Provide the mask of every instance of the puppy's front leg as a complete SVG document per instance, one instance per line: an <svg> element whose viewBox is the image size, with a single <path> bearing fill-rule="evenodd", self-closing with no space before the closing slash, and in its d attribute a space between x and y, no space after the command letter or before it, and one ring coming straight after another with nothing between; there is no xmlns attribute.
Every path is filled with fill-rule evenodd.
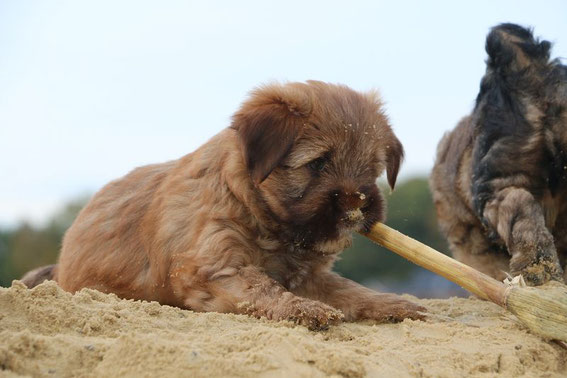
<svg viewBox="0 0 567 378"><path fill-rule="evenodd" d="M425 316L420 312L425 312L426 308L405 300L394 294L385 294L374 291L332 272L319 272L311 277L296 293L303 296L324 302L342 311L347 321L355 321L365 319L381 321L400 321L406 318L421 319Z"/></svg>
<svg viewBox="0 0 567 378"><path fill-rule="evenodd" d="M239 313L276 320L288 320L308 327L312 330L320 330L325 329L330 325L340 322L343 318L343 314L336 309L324 303L315 300L299 297L288 291L276 281L268 276L257 267L249 265L241 268L228 268L224 270L227 274L213 275L205 282L197 283L193 278L190 285L184 285L178 280L173 283L178 293L183 293L183 302L184 306L196 311L210 311Z"/></svg>
<svg viewBox="0 0 567 378"><path fill-rule="evenodd" d="M545 219L542 208L530 192L522 188L510 187L498 191L494 194L493 199L487 202L483 213L485 221L495 230L504 242L511 256L510 269L513 275L522 274L528 283L535 285L540 285L551 279L562 281L563 272L558 259L553 237L545 225Z"/></svg>

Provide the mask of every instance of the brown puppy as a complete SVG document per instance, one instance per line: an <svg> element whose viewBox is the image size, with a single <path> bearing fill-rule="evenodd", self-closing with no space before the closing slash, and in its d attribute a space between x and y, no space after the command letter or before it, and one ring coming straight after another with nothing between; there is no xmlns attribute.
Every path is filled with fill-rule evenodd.
<svg viewBox="0 0 567 378"><path fill-rule="evenodd" d="M439 144L437 160L430 180L441 228L447 237L454 257L498 279L504 279L507 271L514 275L521 274L532 285L541 284L551 279L564 280L562 267L567 261L567 68L549 57L550 42L536 40L530 31L513 24L505 24L495 27L487 37L486 48L489 55L486 71L472 115L463 119L453 131L447 134Z"/></svg>
<svg viewBox="0 0 567 378"><path fill-rule="evenodd" d="M367 228L384 218L384 203L375 181L386 169L389 183L393 188L403 154L402 146L391 130L375 93L361 94L343 86L310 81L306 83L275 84L257 88L233 117L233 124L194 152L176 161L138 168L123 178L110 183L94 196L66 233L59 262L54 271L54 277L62 288L72 292L87 287L129 298L151 300L197 311L244 313L276 320L287 319L318 329L340 320L374 319L379 321L421 317L418 312L424 309L394 295L377 293L330 271L340 251L351 244L352 232Z"/></svg>

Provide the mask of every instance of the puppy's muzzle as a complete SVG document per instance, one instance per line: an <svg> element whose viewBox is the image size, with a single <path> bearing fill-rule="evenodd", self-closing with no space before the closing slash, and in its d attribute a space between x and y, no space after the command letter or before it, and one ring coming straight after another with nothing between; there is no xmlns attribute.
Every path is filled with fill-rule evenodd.
<svg viewBox="0 0 567 378"><path fill-rule="evenodd" d="M342 219L349 223L359 223L363 221L364 220L364 216L361 210L360 209L356 209L354 210L350 210L345 213L345 217Z"/></svg>
<svg viewBox="0 0 567 378"><path fill-rule="evenodd" d="M341 219L341 220L349 224L356 224L364 221L364 215L361 209L365 208L368 202L367 195L359 191L353 192L337 192L334 194L338 208L345 214Z"/></svg>

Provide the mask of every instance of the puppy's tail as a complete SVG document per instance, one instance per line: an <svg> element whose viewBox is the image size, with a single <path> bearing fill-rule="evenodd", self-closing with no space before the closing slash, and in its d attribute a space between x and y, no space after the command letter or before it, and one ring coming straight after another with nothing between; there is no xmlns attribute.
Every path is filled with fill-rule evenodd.
<svg viewBox="0 0 567 378"><path fill-rule="evenodd" d="M52 280L54 279L56 264L45 266L33 270L26 273L20 280L30 289L38 285L47 280Z"/></svg>
<svg viewBox="0 0 567 378"><path fill-rule="evenodd" d="M549 61L550 55L551 43L547 41L540 41L532 35L532 31L515 24L506 23L493 27L486 40L486 50L489 56L487 63L487 68L495 73L503 76L520 74L533 66L540 65L546 65Z"/></svg>

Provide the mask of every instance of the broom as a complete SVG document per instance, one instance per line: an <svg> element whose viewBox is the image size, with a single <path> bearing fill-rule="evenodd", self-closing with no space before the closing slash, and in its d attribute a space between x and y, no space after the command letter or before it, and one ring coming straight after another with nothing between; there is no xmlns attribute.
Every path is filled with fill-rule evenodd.
<svg viewBox="0 0 567 378"><path fill-rule="evenodd" d="M534 333L548 339L552 339L567 342L567 286L557 282L551 282L538 287L529 287L519 284L504 284L421 243L383 224L379 223L373 226L371 230L363 235L414 263L426 269L444 277L483 299L488 300L510 311L528 328Z"/></svg>

